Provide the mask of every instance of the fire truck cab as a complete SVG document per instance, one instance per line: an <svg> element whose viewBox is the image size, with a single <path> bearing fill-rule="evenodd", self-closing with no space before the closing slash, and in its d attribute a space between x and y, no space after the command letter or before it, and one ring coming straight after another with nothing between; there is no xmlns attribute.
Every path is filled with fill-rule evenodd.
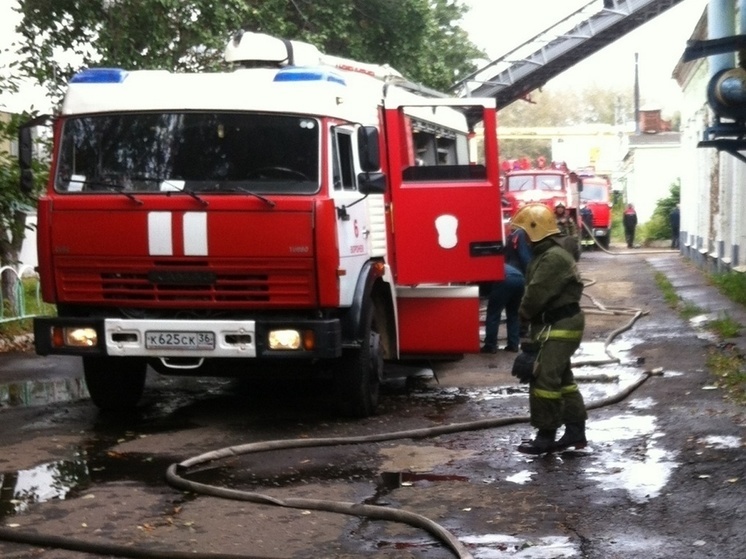
<svg viewBox="0 0 746 559"><path fill-rule="evenodd" d="M227 47L225 59L236 67L231 72L179 74L159 70L85 69L73 77L54 124L54 143L49 183L38 204L38 254L43 299L57 305L57 315L34 319L36 353L81 355L86 383L94 404L103 409L133 408L143 392L147 366L163 374L239 376L289 367L330 373L338 410L344 415L366 416L375 412L385 363L413 357L479 352L479 283L503 278L503 263L495 100L448 98L411 83L393 69L324 55L311 45L253 33L238 33ZM31 187L29 129L21 130L22 189ZM468 115L479 114L485 130L484 143L476 144Z"/></svg>
<svg viewBox="0 0 746 559"><path fill-rule="evenodd" d="M579 174L579 178L582 182L583 187L580 193L581 213L583 224L583 245L599 244L604 250L609 248L612 223L612 208L611 187L608 179L602 176Z"/></svg>
<svg viewBox="0 0 746 559"><path fill-rule="evenodd" d="M542 157L534 165L526 157L515 161L507 160L503 162L503 195L509 206L511 215L515 214L520 208L529 203L544 203L552 212L558 204L563 203L569 215L579 224L579 183L575 175L569 172L564 164L558 163L553 163L548 166Z"/></svg>

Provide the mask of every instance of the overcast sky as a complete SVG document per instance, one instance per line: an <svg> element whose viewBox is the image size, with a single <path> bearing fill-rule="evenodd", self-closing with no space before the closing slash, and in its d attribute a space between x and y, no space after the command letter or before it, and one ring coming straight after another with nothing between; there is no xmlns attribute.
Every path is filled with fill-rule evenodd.
<svg viewBox="0 0 746 559"><path fill-rule="evenodd" d="M634 88L635 53L639 53L639 70L641 94L644 104L655 105L668 110L674 109L681 92L671 76L674 68L680 58L696 24L707 5L707 0L684 0L552 80L549 85L589 84L593 82ZM488 52L491 59L496 59L563 19L576 10L593 2L586 0L461 0L472 9L462 23L473 42ZM600 8L601 0L595 2Z"/></svg>
<svg viewBox="0 0 746 559"><path fill-rule="evenodd" d="M680 93L671 76L674 67L681 55L697 21L707 4L707 0L683 0L682 2L554 79L549 85L597 83L633 88L634 82L634 54L639 52L639 67L641 94L645 105L658 105L666 110L674 110ZM551 26L582 6L589 4L591 0L461 0L472 9L462 23L474 43L483 48L494 60ZM16 0L0 0L0 69L9 64L11 56L4 52L11 44L17 19L9 7L16 4ZM0 105L14 111L26 110L32 102L42 111L47 111L42 90L25 89L23 97L12 99L0 96Z"/></svg>

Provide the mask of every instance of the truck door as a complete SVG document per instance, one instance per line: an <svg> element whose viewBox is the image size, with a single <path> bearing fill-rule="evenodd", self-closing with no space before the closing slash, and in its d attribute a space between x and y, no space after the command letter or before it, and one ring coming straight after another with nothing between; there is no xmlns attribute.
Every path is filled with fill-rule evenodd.
<svg viewBox="0 0 746 559"><path fill-rule="evenodd" d="M371 227L369 222L368 203L358 191L357 178L360 168L356 158L357 150L355 143L356 139L353 126L335 126L330 128L330 153L332 161L329 166L331 174L330 195L334 200L336 209L337 236L339 240L340 266L345 273L340 276L340 305L345 306L351 304L360 270L370 256Z"/></svg>
<svg viewBox="0 0 746 559"><path fill-rule="evenodd" d="M426 283L474 283L504 278L503 235L497 154L495 99L424 99L402 104L387 99L385 105L386 145L393 226L394 270L398 285L416 285ZM483 141L478 142L468 125L483 122Z"/></svg>

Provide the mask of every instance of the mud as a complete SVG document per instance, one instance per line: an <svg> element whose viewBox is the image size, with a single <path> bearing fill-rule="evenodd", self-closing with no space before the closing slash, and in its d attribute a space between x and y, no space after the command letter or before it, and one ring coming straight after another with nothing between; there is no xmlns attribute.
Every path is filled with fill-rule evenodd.
<svg viewBox="0 0 746 559"><path fill-rule="evenodd" d="M514 448L534 431L524 423L493 429L470 430L426 439L290 450L238 456L199 468L190 479L279 497L307 497L404 508L431 518L455 534L476 558L620 558L739 557L745 544L744 410L728 402L706 370L706 358L714 343L696 324L682 319L665 304L654 281L655 270L674 268L679 255L641 252L618 257L599 252L584 253L579 265L590 286L586 288L587 327L582 348L574 357L575 369L585 401L598 401L635 382L647 370L664 370L622 403L592 411L588 424L589 449L557 455L525 457ZM180 492L163 482L167 465L216 448L265 440L365 435L527 414L527 392L508 373L514 354L500 352L494 355L471 355L455 361L420 364L418 378L387 383L378 415L361 421L341 421L331 412L329 387L318 381L240 383L217 379L181 379L150 374L142 407L126 418L99 415L88 399L73 361L48 361L25 355L2 356L0 374L0 524L17 530L73 536L88 541L108 541L151 549L253 554L287 558L348 557L446 558L454 555L430 535L410 526L328 513L243 503ZM0 557L37 557L39 549L0 541ZM630 321L629 309L645 314L606 347L608 335ZM86 556L53 548L42 555L58 559ZM623 309L619 314L597 312L599 301L605 309Z"/></svg>

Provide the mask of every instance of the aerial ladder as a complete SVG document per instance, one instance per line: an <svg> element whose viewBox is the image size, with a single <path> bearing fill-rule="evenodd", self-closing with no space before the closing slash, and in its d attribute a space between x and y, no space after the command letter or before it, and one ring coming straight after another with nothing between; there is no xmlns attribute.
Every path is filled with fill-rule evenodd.
<svg viewBox="0 0 746 559"><path fill-rule="evenodd" d="M521 45L469 75L452 86L451 91L463 97L495 97L498 110L521 98L527 98L530 93L561 73L670 8L684 0L594 0L586 4L568 16Z"/></svg>

